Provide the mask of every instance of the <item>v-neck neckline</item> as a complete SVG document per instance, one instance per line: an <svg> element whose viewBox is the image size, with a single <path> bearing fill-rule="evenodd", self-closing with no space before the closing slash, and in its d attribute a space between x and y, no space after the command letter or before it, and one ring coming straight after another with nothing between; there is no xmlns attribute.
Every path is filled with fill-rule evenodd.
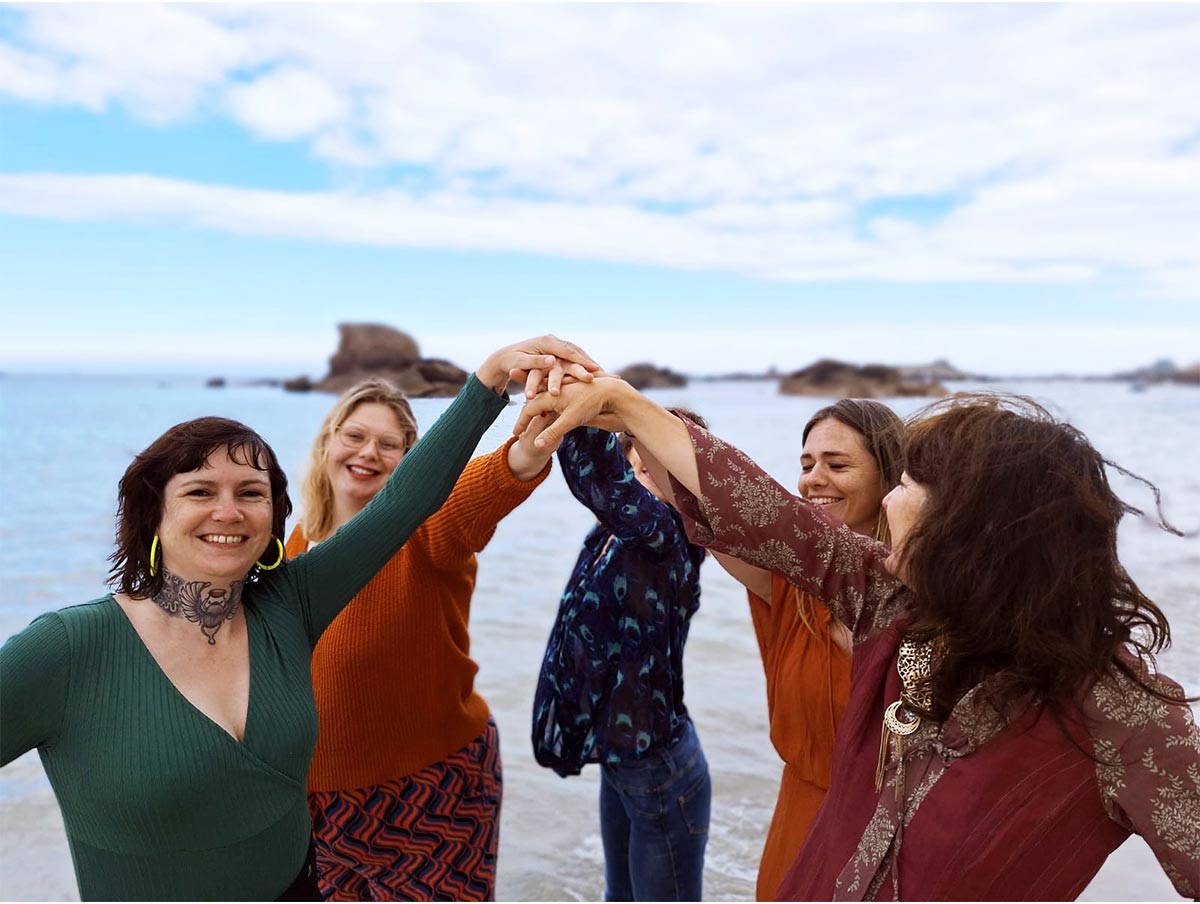
<svg viewBox="0 0 1200 904"><path fill-rule="evenodd" d="M247 740L250 735L251 718L255 697L255 673L250 613L242 602L246 623L248 680L247 703L242 736L240 740L232 733L196 706L171 679L147 644L122 606L116 600L114 594L109 593L106 600L117 609L124 623L156 672L183 704L202 720L239 748L248 749Z"/></svg>

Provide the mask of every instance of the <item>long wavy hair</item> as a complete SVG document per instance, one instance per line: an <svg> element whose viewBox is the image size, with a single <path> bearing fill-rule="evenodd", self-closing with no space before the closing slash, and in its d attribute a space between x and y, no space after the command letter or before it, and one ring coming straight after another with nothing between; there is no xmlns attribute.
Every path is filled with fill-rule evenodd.
<svg viewBox="0 0 1200 904"><path fill-rule="evenodd" d="M339 398L327 415L314 442L306 474L301 484L303 510L300 521L305 536L310 540L318 542L325 540L333 531L334 508L333 489L328 477L327 467L329 445L337 431L359 406L366 403L377 403L390 407L400 423L407 452L418 439L417 423L407 398L392 382L379 378L369 378L354 385Z"/></svg>
<svg viewBox="0 0 1200 904"><path fill-rule="evenodd" d="M282 540L292 506L287 490L287 478L272 449L258 433L240 422L220 417L204 417L174 425L135 457L119 481L115 548L109 559L112 565L107 583L116 591L137 598L151 597L162 590L164 575L162 568L153 576L150 567L150 547L162 519L164 489L174 475L199 470L217 450L225 449L234 461L249 465L267 474L271 491L273 536ZM261 574L256 564L247 576L247 583L254 583Z"/></svg>
<svg viewBox="0 0 1200 904"><path fill-rule="evenodd" d="M1121 500L1108 483L1107 465L1150 486L1158 501L1158 488L1105 459L1078 429L1056 420L1046 409L1024 396L958 395L926 407L910 420L904 445L905 471L928 492L919 517L900 551L905 579L914 597L910 637L941 644L940 659L929 682L933 700L928 716L944 720L964 693L991 675L987 700L1004 719L1025 702L1040 702L1061 722L1082 689L1108 673L1119 672L1159 698L1173 701L1118 655L1123 649L1132 653L1152 675L1154 654L1170 644L1170 627L1164 614L1138 587L1117 558L1117 526L1124 513L1142 514ZM1163 528L1178 534L1160 515Z"/></svg>

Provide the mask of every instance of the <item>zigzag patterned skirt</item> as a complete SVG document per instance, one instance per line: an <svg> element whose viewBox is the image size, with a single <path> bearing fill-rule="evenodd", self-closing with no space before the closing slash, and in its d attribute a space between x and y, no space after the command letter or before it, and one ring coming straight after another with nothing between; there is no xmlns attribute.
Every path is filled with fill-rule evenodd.
<svg viewBox="0 0 1200 904"><path fill-rule="evenodd" d="M498 731L491 717L482 736L445 760L397 780L356 790L309 793L320 890L327 900L354 901L404 900L423 901L493 901L502 787L502 775Z"/></svg>

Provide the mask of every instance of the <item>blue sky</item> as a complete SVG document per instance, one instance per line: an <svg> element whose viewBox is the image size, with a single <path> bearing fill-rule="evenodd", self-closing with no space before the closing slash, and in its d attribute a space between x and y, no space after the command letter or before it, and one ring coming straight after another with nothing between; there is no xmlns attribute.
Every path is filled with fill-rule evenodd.
<svg viewBox="0 0 1200 904"><path fill-rule="evenodd" d="M1168 356L1186 364L1200 357L1200 195L1200 10L1176 5L578 5L46 5L0 8L0 269L4 274L0 369L320 375L342 321L383 321L413 333L425 353L473 366L492 346L548 330L577 340L612 368L646 359L694 373L800 367L819 357L909 364L943 356L965 368L1005 373L1110 372Z"/></svg>

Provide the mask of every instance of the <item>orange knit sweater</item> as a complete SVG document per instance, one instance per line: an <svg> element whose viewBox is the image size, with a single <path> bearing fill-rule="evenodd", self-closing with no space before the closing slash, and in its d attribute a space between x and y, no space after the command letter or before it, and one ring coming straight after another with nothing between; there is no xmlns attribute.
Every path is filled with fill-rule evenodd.
<svg viewBox="0 0 1200 904"><path fill-rule="evenodd" d="M483 733L488 715L487 703L475 692L473 683L478 667L469 654L469 609L477 571L476 553L488 543L500 519L520 504L549 473L550 465L528 483L517 480L506 463L512 439L492 453L469 461L445 505L419 527L396 555L348 605L323 634L313 653L311 672L319 719L319 737L308 779L309 791L350 790L405 776L446 758ZM308 541L298 525L287 543L289 557L304 553Z"/></svg>
<svg viewBox="0 0 1200 904"><path fill-rule="evenodd" d="M772 575L770 605L752 593L747 594L765 671L770 739L784 763L780 790L761 859L756 895L759 901L776 901L779 885L799 852L829 787L835 734L848 702L852 655L835 644L830 631L832 616L820 601L798 590L779 575ZM800 610L804 609L813 627L806 625Z"/></svg>

